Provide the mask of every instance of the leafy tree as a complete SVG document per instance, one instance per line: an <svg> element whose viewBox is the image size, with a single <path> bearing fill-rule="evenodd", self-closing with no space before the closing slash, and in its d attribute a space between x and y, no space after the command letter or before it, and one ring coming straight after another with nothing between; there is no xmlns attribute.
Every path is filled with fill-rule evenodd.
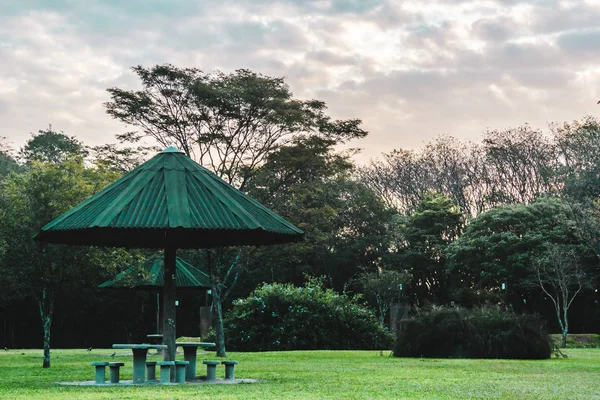
<svg viewBox="0 0 600 400"><path fill-rule="evenodd" d="M207 74L196 68L178 68L169 64L146 68L139 66L132 68L141 81L143 89L139 91L130 91L117 88L108 88L112 100L105 104L107 113L116 119L141 130L120 135L121 140L127 142L137 142L146 136L162 146L175 145L188 155L211 169L220 177L244 191L248 182L273 153L296 138L315 136L338 143L365 136L366 132L360 128L361 121L356 119L335 121L325 114L326 104L316 100L303 101L295 99L282 78L269 77L247 70L238 70L230 74L219 72ZM227 275L239 272L240 265L234 256L233 260L221 257L215 257L212 291L216 314L217 355L225 356L224 334L222 324L221 306L223 285Z"/></svg>
<svg viewBox="0 0 600 400"><path fill-rule="evenodd" d="M0 228L0 242L4 243L4 254L0 261L0 273L11 292L10 298L32 296L37 302L44 332L44 351L43 368L50 367L50 348L51 330L57 294L67 285L73 290L77 288L83 277L91 271L97 270L99 265L109 264L111 260L118 262L118 257L105 257L106 252L116 255L124 255L117 250L103 251L98 249L81 247L68 247L33 242L32 238L42 226L103 187L117 177L113 174L99 174L96 170L84 168L82 157L72 156L58 164L30 161L28 172L10 175L0 186L0 199L3 224Z"/></svg>
<svg viewBox="0 0 600 400"><path fill-rule="evenodd" d="M17 162L12 155L12 149L8 144L5 137L0 137L0 180L7 175L12 171L18 171L20 168Z"/></svg>
<svg viewBox="0 0 600 400"><path fill-rule="evenodd" d="M408 271L412 278L408 288L418 304L424 301L443 303L447 302L449 281L447 274L446 248L461 234L464 224L464 218L459 207L452 200L445 196L434 192L428 192L420 201L412 214L399 220L397 250L399 263Z"/></svg>
<svg viewBox="0 0 600 400"><path fill-rule="evenodd" d="M376 305L378 312L378 317L381 325L385 325L385 318L393 300L397 299L400 293L401 285L406 284L410 278L406 274L398 271L382 269L376 272L372 272L364 273L359 276L359 281L362 286L367 297L371 299Z"/></svg>
<svg viewBox="0 0 600 400"><path fill-rule="evenodd" d="M523 296L537 279L532 268L532 261L542 256L549 245L579 246L582 258L588 262L594 259L594 255L581 246L581 231L574 214L573 208L563 200L552 197L543 197L530 204L519 204L494 208L473 219L460 237L449 246L447 253L450 264L450 270L455 280L465 287L469 287L475 290L500 290L502 283L506 284L508 288L514 295Z"/></svg>
<svg viewBox="0 0 600 400"><path fill-rule="evenodd" d="M96 166L102 169L114 171L121 174L125 174L144 162L148 155L152 152L156 152L160 150L156 147L148 146L138 146L137 148L129 147L122 147L115 144L105 144L91 147L92 158Z"/></svg>
<svg viewBox="0 0 600 400"><path fill-rule="evenodd" d="M567 336L569 329L568 311L573 301L581 291L584 286L586 276L582 269L578 259L576 248L566 248L554 245L550 247L539 259L534 261L533 265L537 278L536 285L542 290L544 294L550 298L554 306L558 322L561 329L562 341L561 347L566 348Z"/></svg>
<svg viewBox="0 0 600 400"><path fill-rule="evenodd" d="M247 70L238 70L230 74L219 72L207 74L196 68L180 68L168 65L158 65L149 69L139 66L132 68L141 80L143 91L129 91L117 88L108 89L112 100L105 104L109 115L127 124L140 128L140 132L129 133L119 136L124 141L137 141L144 137L150 137L162 146L175 145L189 156L210 167L217 175L243 189L247 181L273 151L296 136L316 134L333 138L338 142L365 136L366 132L360 129L360 120L333 121L325 114L326 104L316 100L302 101L295 99L282 78L269 77Z"/></svg>
<svg viewBox="0 0 600 400"><path fill-rule="evenodd" d="M562 193L580 203L586 203L597 200L600 195L600 125L596 119L589 117L578 122L559 124L554 124L551 128L557 144L557 150L559 158L562 162L561 166L557 169L558 179L564 183Z"/></svg>
<svg viewBox="0 0 600 400"><path fill-rule="evenodd" d="M51 125L45 130L39 130L37 135L33 133L32 137L19 152L19 156L27 162L37 161L44 162L48 162L58 164L65 161L70 155L74 154L83 156L87 155L84 145L74 137L70 137L61 132L54 131Z"/></svg>

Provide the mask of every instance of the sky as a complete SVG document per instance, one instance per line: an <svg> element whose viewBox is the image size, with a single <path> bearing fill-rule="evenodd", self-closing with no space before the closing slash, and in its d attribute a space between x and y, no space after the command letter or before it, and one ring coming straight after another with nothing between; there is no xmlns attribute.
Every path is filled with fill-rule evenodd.
<svg viewBox="0 0 600 400"><path fill-rule="evenodd" d="M110 100L106 88L139 89L140 85L130 68L136 65L150 66L167 63L182 67L196 67L208 72L246 68L271 76L284 77L296 98L324 100L333 119L359 118L370 136L351 145L362 148L359 163L395 149L417 149L443 133L465 140L479 140L486 129L505 129L526 124L545 130L549 123L571 121L600 113L600 11L600 0L561 1L557 0L234 0L0 0L0 136L5 136L16 150L37 131L51 126L90 145L116 142L115 135L132 129L106 115L103 103Z"/></svg>

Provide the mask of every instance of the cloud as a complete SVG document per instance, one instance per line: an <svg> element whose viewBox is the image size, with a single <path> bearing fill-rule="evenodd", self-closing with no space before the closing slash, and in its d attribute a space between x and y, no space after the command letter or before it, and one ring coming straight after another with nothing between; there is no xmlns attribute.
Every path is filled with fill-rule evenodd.
<svg viewBox="0 0 600 400"><path fill-rule="evenodd" d="M268 75L284 77L297 97L324 99L333 118L362 118L371 136L352 146L364 147L363 158L373 157L392 148L411 148L444 132L463 138L476 138L485 128L503 128L528 122L541 128L551 121L571 120L595 112L600 80L598 53L600 32L596 27L600 9L596 2L479 0L444 1L440 0L310 0L204 0L131 0L127 1L25 0L0 3L0 104L1 136L8 136L17 148L33 133L49 124L92 145L114 141L114 134L129 130L106 115L102 104L108 100L107 87L137 88L140 84L128 68L140 64L146 66L168 62L183 67L198 67L208 72L218 69L228 72L238 68L249 68Z"/></svg>

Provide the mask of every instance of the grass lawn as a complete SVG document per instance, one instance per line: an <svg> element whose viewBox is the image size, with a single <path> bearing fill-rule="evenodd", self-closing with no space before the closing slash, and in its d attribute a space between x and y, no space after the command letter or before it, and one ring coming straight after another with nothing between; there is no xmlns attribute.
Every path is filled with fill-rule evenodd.
<svg viewBox="0 0 600 400"><path fill-rule="evenodd" d="M314 351L247 353L231 353L229 358L240 362L236 369L236 378L260 378L260 383L231 385L200 385L152 387L68 387L57 385L58 381L74 381L93 380L94 372L89 362L111 360L112 349L94 349L90 355L85 349L52 350L52 368L42 369L41 350L13 350L8 352L0 351L0 399L203 399L392 399L411 398L434 399L524 399L528 398L551 399L600 399L600 349L573 349L565 351L570 357L539 361L440 359L408 359L389 357L389 352L369 351ZM124 351L116 360L126 362L121 374L123 379L131 379L132 357ZM199 359L214 359L213 353L199 355ZM198 367L200 375L204 367L200 362ZM222 367L217 373L222 378ZM157 360L156 355L148 358Z"/></svg>

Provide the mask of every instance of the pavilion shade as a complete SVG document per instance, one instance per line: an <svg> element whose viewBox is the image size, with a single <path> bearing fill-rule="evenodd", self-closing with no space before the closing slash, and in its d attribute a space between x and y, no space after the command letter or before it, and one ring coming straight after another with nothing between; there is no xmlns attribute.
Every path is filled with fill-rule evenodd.
<svg viewBox="0 0 600 400"><path fill-rule="evenodd" d="M132 266L120 273L112 280L107 281L98 286L101 288L147 289L152 290L161 289L164 285L164 260L161 258L147 261L141 268L144 270L143 276L139 276L137 269ZM176 262L176 286L178 290L185 289L207 289L211 288L210 279L204 272L181 259L177 257Z"/></svg>
<svg viewBox="0 0 600 400"><path fill-rule="evenodd" d="M204 248L225 245L256 245L282 243L300 240L303 232L253 199L233 187L174 148L168 148L101 191L44 226L35 238L43 241L69 244L157 248L172 246L179 248Z"/></svg>

